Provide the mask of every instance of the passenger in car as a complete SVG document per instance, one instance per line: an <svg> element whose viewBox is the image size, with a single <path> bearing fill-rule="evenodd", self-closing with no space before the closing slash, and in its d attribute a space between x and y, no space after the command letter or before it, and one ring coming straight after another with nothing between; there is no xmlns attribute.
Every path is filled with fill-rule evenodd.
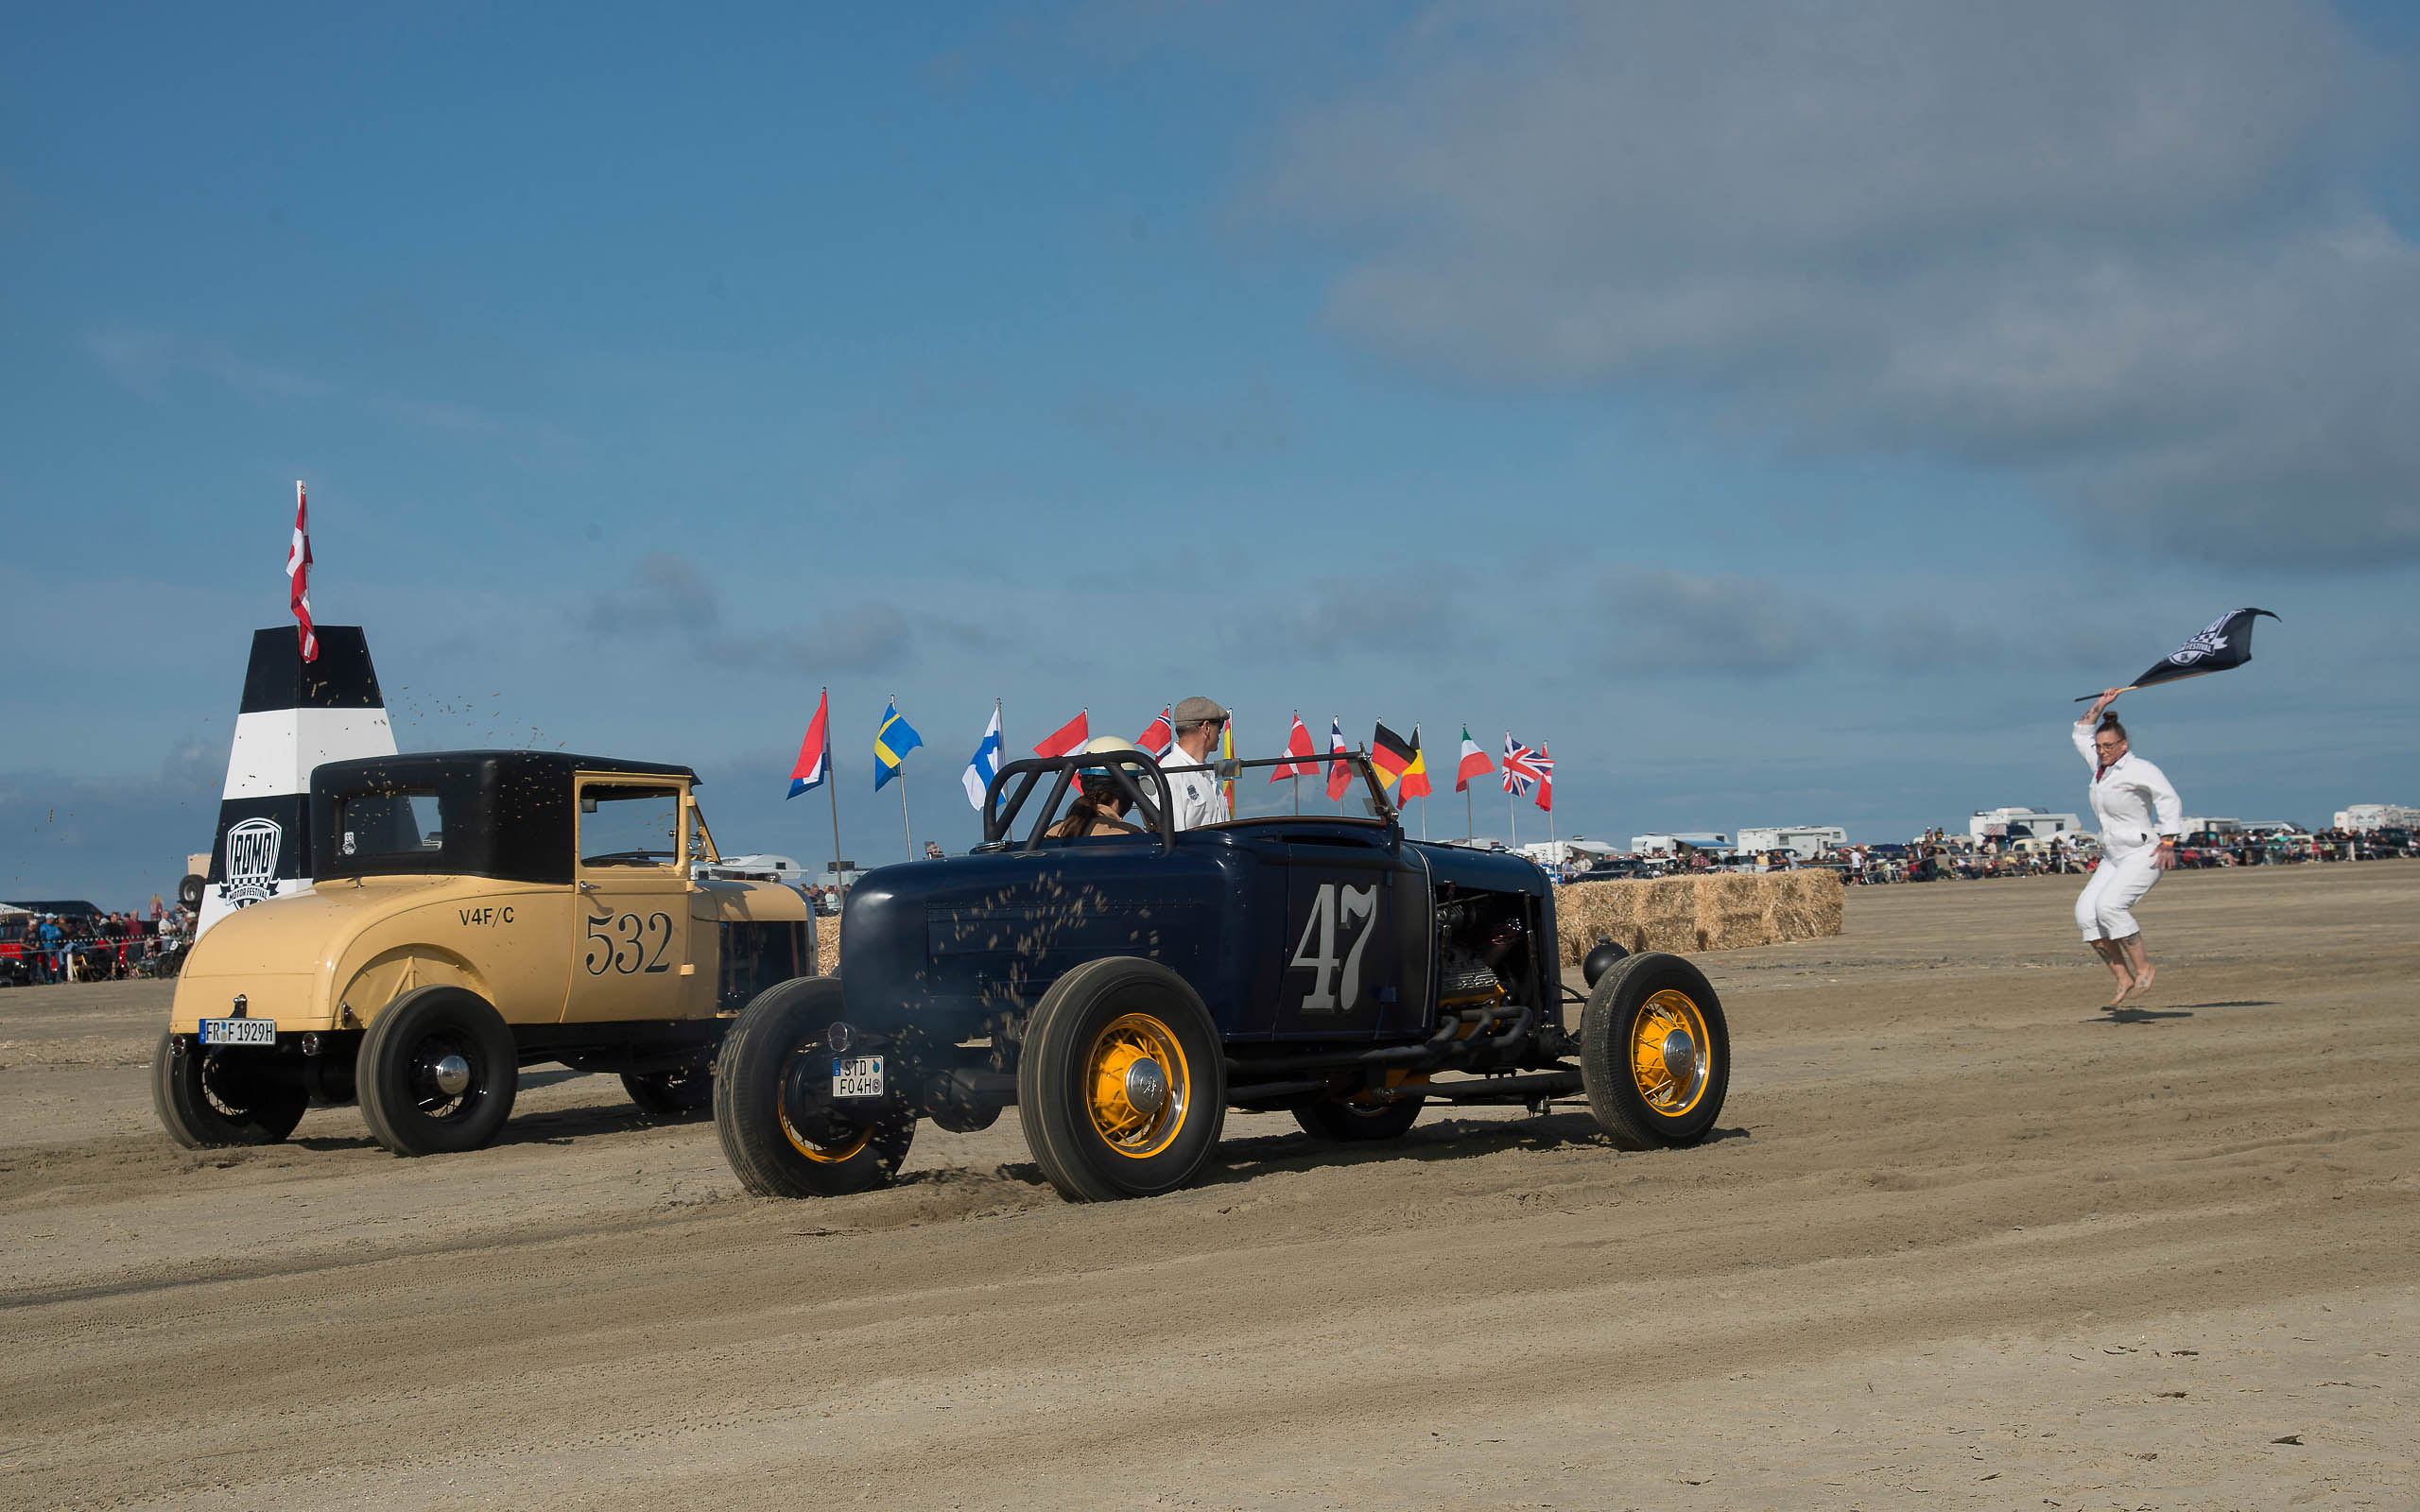
<svg viewBox="0 0 2420 1512"><path fill-rule="evenodd" d="M1105 767L1087 767L1078 773L1078 797L1070 803L1066 815L1046 832L1048 836L1061 838L1141 833L1145 831L1122 818L1132 802ZM1087 755L1119 752L1140 756L1139 750L1131 743L1115 737L1101 736L1084 747Z"/></svg>

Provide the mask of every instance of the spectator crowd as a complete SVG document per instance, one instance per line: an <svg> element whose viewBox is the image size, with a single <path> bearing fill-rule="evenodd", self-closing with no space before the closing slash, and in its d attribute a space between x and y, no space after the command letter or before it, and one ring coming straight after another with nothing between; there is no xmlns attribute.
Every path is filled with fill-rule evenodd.
<svg viewBox="0 0 2420 1512"><path fill-rule="evenodd" d="M0 986L25 986L166 974L191 939L193 917L184 907L162 908L155 902L155 913L148 919L136 912L23 912L0 916Z"/></svg>

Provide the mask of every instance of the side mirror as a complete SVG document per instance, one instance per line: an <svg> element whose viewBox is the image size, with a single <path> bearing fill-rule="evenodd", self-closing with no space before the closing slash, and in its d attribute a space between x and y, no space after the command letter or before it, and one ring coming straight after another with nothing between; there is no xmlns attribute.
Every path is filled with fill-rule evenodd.
<svg viewBox="0 0 2420 1512"><path fill-rule="evenodd" d="M1237 758L1224 758L1214 764L1214 774L1218 781L1228 782L1239 781L1242 770L1242 761Z"/></svg>
<svg viewBox="0 0 2420 1512"><path fill-rule="evenodd" d="M580 812L585 815L595 815L597 811L597 800L593 797L583 795L580 799L579 806Z"/></svg>

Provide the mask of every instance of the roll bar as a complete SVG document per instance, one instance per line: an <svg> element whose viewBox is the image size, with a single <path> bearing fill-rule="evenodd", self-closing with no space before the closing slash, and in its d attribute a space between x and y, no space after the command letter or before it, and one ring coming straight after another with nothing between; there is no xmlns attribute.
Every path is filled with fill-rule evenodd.
<svg viewBox="0 0 2420 1512"><path fill-rule="evenodd" d="M998 769L986 786L983 850L1006 849L1016 819L1044 776L1055 773L1056 778L1019 850L1038 850L1046 829L1080 769L1102 767L1142 817L1147 831L1158 836L1163 853L1173 850L1175 832L1168 785L1157 764L1139 751L1091 755L1077 753L1056 757L1021 759ZM1134 767L1148 772L1153 792L1148 795L1134 778ZM1001 797L1013 780L1017 784L1003 805Z"/></svg>

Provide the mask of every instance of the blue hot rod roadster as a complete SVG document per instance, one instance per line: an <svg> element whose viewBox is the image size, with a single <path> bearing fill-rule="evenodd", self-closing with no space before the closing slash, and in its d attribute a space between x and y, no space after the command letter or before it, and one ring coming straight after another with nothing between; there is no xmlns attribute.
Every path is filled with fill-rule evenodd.
<svg viewBox="0 0 2420 1512"><path fill-rule="evenodd" d="M1680 956L1600 950L1585 999L1562 985L1552 890L1537 867L1518 856L1408 839L1366 756L1345 755L1361 815L1270 815L1177 832L1163 768L1132 750L1011 763L992 782L983 844L971 854L869 871L847 898L837 976L792 979L758 995L725 1039L713 1087L721 1146L748 1189L766 1195L839 1194L881 1183L898 1170L921 1117L950 1130L976 1131L1015 1106L1031 1153L1053 1186L1073 1201L1162 1194L1195 1177L1218 1143L1227 1108L1290 1111L1313 1136L1349 1142L1399 1136L1429 1103L1529 1105L1580 1093L1610 1141L1625 1148L1693 1144L1710 1130L1726 1095L1730 1050L1722 1008L1703 973ZM1140 827L1131 833L1053 836L1073 784L1106 771ZM1221 778L1281 764L1222 763Z"/></svg>

